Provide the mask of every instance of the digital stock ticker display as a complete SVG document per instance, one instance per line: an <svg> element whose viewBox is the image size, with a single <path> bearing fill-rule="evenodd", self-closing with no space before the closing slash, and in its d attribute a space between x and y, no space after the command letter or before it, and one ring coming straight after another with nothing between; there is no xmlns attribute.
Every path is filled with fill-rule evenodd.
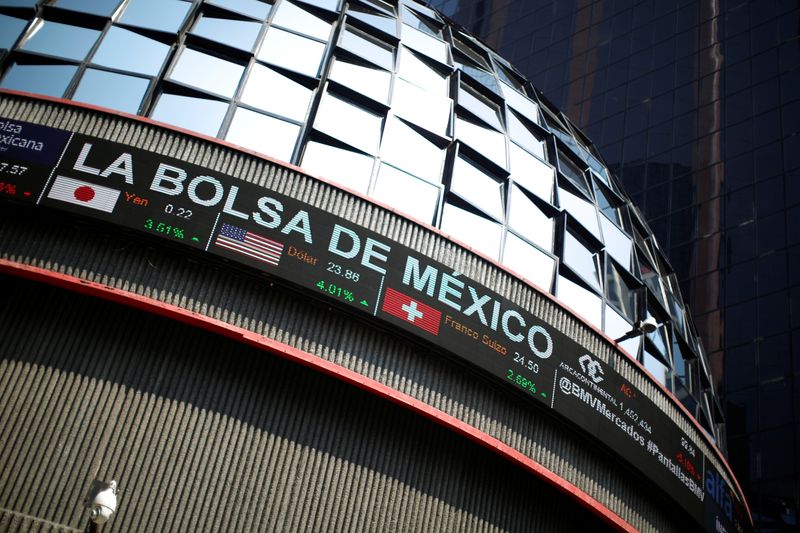
<svg viewBox="0 0 800 533"><path fill-rule="evenodd" d="M636 387L573 340L527 311L464 275L390 239L307 204L268 189L209 169L126 145L63 130L0 118L0 198L90 217L212 254L251 268L398 329L439 350L466 361L546 409L552 410L591 434L652 480L709 531L722 526L731 531L747 529L746 513L732 489L681 429Z"/></svg>

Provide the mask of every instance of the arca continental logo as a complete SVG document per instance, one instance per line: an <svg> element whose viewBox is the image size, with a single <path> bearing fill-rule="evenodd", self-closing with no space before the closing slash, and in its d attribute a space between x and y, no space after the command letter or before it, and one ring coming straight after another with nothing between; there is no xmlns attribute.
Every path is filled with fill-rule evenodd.
<svg viewBox="0 0 800 533"><path fill-rule="evenodd" d="M591 380L596 384L604 380L604 373L600 363L587 354L585 354L580 357L578 361L583 372L588 375Z"/></svg>

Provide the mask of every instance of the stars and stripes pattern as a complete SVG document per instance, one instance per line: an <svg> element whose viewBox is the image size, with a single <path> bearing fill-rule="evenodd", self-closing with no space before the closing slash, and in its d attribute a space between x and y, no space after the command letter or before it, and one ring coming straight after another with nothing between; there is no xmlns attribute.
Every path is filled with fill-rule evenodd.
<svg viewBox="0 0 800 533"><path fill-rule="evenodd" d="M234 225L223 223L214 243L215 245L233 252L270 265L278 266L281 258L284 246L283 244L267 238Z"/></svg>

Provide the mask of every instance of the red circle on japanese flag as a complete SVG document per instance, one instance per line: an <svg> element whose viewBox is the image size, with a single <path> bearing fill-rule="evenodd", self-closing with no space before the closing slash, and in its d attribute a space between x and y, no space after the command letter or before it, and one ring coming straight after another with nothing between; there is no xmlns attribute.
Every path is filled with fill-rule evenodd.
<svg viewBox="0 0 800 533"><path fill-rule="evenodd" d="M77 187L74 192L74 197L78 200L84 202L90 201L94 198L95 194L94 189L89 186L83 186Z"/></svg>

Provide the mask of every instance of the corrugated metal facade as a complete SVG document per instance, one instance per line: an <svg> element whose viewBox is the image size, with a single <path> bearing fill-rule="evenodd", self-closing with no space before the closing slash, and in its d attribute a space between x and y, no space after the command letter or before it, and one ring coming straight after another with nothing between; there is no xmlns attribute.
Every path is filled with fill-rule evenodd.
<svg viewBox="0 0 800 533"><path fill-rule="evenodd" d="M0 508L6 509L0 524L22 524L26 515L78 528L86 516L79 503L93 477L118 478L122 488L120 511L106 528L118 530L563 530L599 527L599 520L536 479L473 444L411 414L313 372L197 331L113 306L5 280L0 385ZM98 282L163 301L261 334L353 370L435 407L508 444L581 489L640 530L682 530L682 512L668 507L662 497L586 438L459 365L382 330L279 287L189 255L58 215L48 216L4 205L0 213L0 257ZM706 455L712 455L698 433L660 391L595 332L520 281L434 233L373 204L298 173L209 142L95 112L5 96L0 103L1 115L87 133L176 157L264 185L377 231L465 273L532 311L585 346L650 395L687 432Z"/></svg>

